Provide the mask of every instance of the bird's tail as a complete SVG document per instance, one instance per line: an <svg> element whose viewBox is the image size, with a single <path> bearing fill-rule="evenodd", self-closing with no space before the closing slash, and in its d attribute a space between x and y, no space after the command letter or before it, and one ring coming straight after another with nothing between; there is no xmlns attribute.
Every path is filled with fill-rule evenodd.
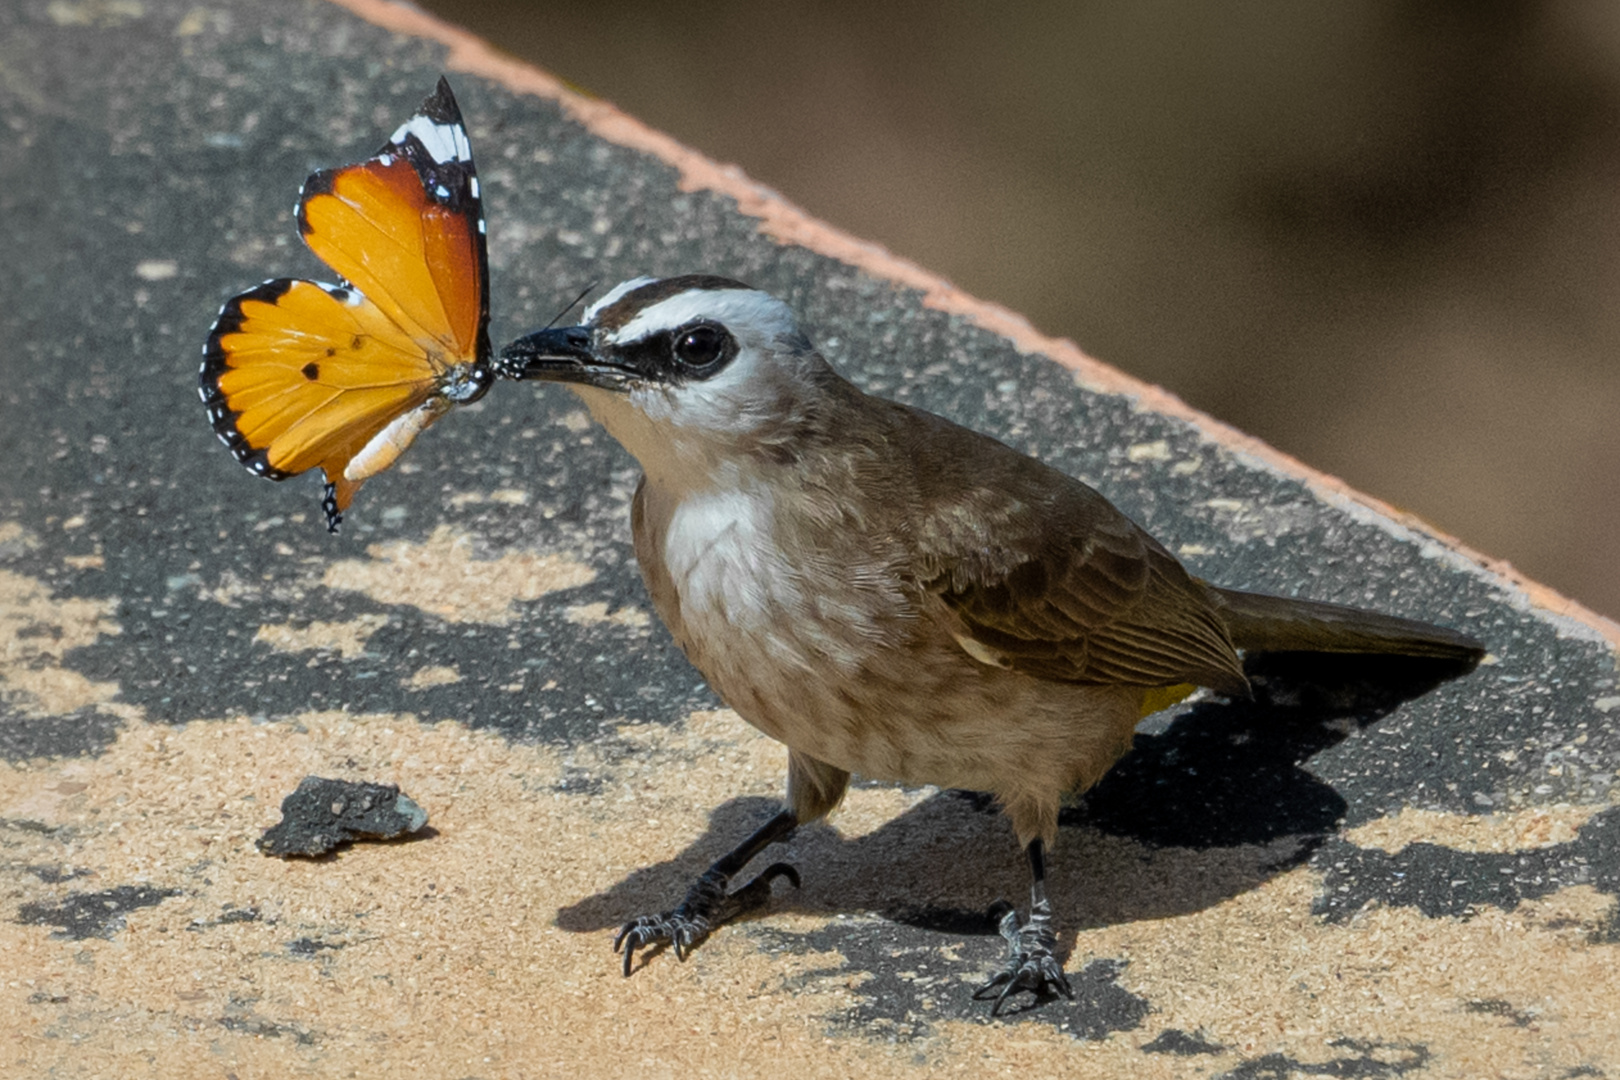
<svg viewBox="0 0 1620 1080"><path fill-rule="evenodd" d="M1465 634L1440 626L1341 605L1225 589L1204 583L1212 604L1225 623L1235 647L1252 652L1315 652L1383 654L1477 662L1485 656L1484 644Z"/></svg>

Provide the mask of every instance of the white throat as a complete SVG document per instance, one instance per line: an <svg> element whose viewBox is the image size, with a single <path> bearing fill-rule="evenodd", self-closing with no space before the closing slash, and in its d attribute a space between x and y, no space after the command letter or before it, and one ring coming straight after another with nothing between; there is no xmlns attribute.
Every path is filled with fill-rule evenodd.
<svg viewBox="0 0 1620 1080"><path fill-rule="evenodd" d="M650 484L678 498L694 492L737 486L742 479L741 463L723 452L723 445L706 432L652 419L638 396L658 395L657 387L625 393L576 384L570 387L580 398L592 416L639 463Z"/></svg>

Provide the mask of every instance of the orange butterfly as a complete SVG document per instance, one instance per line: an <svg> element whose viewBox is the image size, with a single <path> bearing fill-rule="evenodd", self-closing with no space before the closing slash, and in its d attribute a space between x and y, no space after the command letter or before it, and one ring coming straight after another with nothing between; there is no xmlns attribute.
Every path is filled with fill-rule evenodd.
<svg viewBox="0 0 1620 1080"><path fill-rule="evenodd" d="M441 77L436 91L375 156L363 163L313 174L302 187L296 218L305 243L345 282L338 286L298 279L271 279L225 303L204 348L199 390L215 432L240 463L259 475L278 481L320 466L327 480L322 505L333 533L362 482L390 467L420 432L453 407L480 399L490 386L486 236L479 186L465 126L447 82Z"/></svg>

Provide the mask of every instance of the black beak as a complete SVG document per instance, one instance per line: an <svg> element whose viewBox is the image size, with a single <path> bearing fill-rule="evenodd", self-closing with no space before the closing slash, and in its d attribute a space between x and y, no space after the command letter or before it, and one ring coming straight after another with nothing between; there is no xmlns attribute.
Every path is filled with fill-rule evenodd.
<svg viewBox="0 0 1620 1080"><path fill-rule="evenodd" d="M575 327L544 329L522 337L505 347L493 366L501 377L519 380L538 380L580 384L615 390L625 390L635 374L632 370L599 356L593 347L592 333L588 328Z"/></svg>

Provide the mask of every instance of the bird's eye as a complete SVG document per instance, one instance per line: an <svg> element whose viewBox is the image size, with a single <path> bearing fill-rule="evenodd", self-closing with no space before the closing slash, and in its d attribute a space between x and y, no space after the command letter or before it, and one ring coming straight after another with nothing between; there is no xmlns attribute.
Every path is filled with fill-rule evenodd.
<svg viewBox="0 0 1620 1080"><path fill-rule="evenodd" d="M675 337L674 346L675 357L683 367L690 369L701 369L713 366L726 355L731 336L721 327L707 324L703 324L679 331Z"/></svg>

